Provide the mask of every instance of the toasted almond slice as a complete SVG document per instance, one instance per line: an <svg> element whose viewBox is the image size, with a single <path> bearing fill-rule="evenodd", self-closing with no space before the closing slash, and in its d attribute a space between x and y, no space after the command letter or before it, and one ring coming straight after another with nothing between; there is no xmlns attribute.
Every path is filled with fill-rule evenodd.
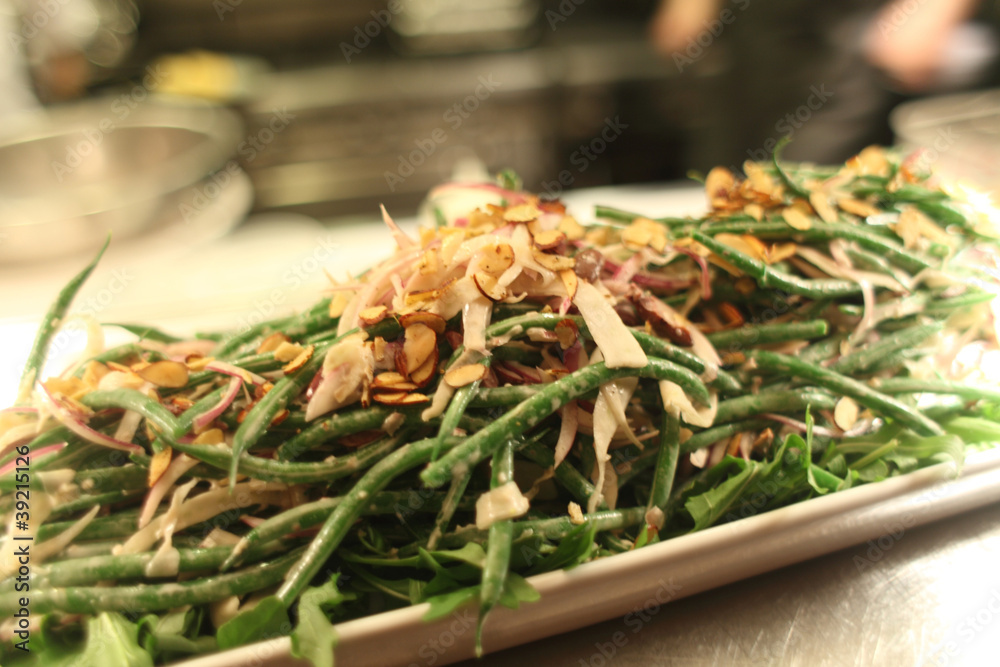
<svg viewBox="0 0 1000 667"><path fill-rule="evenodd" d="M847 212L863 218L878 214L880 211L874 206L864 201L852 198L841 198L837 200L837 205L843 210Z"/></svg>
<svg viewBox="0 0 1000 667"><path fill-rule="evenodd" d="M550 250L556 248L567 240L566 234L558 230L546 230L540 232L534 236L533 243L539 248L543 250Z"/></svg>
<svg viewBox="0 0 1000 667"><path fill-rule="evenodd" d="M386 342L384 338L380 336L376 336L372 342L372 351L375 361L380 362L385 361L386 346Z"/></svg>
<svg viewBox="0 0 1000 667"><path fill-rule="evenodd" d="M213 361L215 361L215 357L209 357L198 355L190 355L185 359L185 363L190 371L197 371L204 370L205 367Z"/></svg>
<svg viewBox="0 0 1000 667"><path fill-rule="evenodd" d="M491 301L496 302L503 300L507 295L506 288L498 284L497 278L490 274L482 272L473 273L473 281L481 294Z"/></svg>
<svg viewBox="0 0 1000 667"><path fill-rule="evenodd" d="M165 360L152 363L134 371L142 379L158 387L179 388L187 384L189 374L187 366L182 362Z"/></svg>
<svg viewBox="0 0 1000 667"><path fill-rule="evenodd" d="M290 373L295 371L304 366L311 357L314 351L314 345L310 345L302 349L302 352L284 366L282 370L286 373Z"/></svg>
<svg viewBox="0 0 1000 667"><path fill-rule="evenodd" d="M224 443L225 439L223 431L218 428L211 428L201 433L193 440L193 444L208 444L212 445Z"/></svg>
<svg viewBox="0 0 1000 667"><path fill-rule="evenodd" d="M371 385L374 388L384 388L407 382L407 378L398 372L386 371L375 376Z"/></svg>
<svg viewBox="0 0 1000 667"><path fill-rule="evenodd" d="M586 230L574 217L570 216L563 217L558 226L559 230L566 234L568 240L575 241L584 238Z"/></svg>
<svg viewBox="0 0 1000 667"><path fill-rule="evenodd" d="M515 260L515 254L511 245L504 243L498 243L483 247L480 251L479 269L491 274L499 275L512 266Z"/></svg>
<svg viewBox="0 0 1000 667"><path fill-rule="evenodd" d="M420 387L416 383L408 381L404 381L389 385L378 385L374 383L370 386L371 391L378 393L406 391L412 391L417 389Z"/></svg>
<svg viewBox="0 0 1000 667"><path fill-rule="evenodd" d="M169 466L172 458L172 449L168 446L154 454L150 462L148 473L148 487L152 488Z"/></svg>
<svg viewBox="0 0 1000 667"><path fill-rule="evenodd" d="M440 265L438 253L436 249L428 249L417 262L417 271L422 275L434 275L439 269Z"/></svg>
<svg viewBox="0 0 1000 667"><path fill-rule="evenodd" d="M532 203L526 203L508 207L503 214L503 220L510 222L529 222L538 218L543 213Z"/></svg>
<svg viewBox="0 0 1000 667"><path fill-rule="evenodd" d="M274 358L278 361L285 363L292 361L302 353L304 349L302 345L295 343L284 341L274 350Z"/></svg>
<svg viewBox="0 0 1000 667"><path fill-rule="evenodd" d="M734 286L737 291L745 296L749 295L755 292L757 288L757 282L751 278L743 276L735 281Z"/></svg>
<svg viewBox="0 0 1000 667"><path fill-rule="evenodd" d="M757 260L764 261L766 256L766 246L756 238L748 235L739 235L727 233L720 233L715 236L716 240Z"/></svg>
<svg viewBox="0 0 1000 667"><path fill-rule="evenodd" d="M459 388L467 385L482 379L486 376L487 370L485 366L477 363L473 363L451 369L445 373L444 380L448 385L454 388Z"/></svg>
<svg viewBox="0 0 1000 667"><path fill-rule="evenodd" d="M751 203L744 206L743 212L760 222L763 219L764 209L759 203Z"/></svg>
<svg viewBox="0 0 1000 667"><path fill-rule="evenodd" d="M705 184L706 194L710 205L714 208L719 208L724 207L729 200L729 196L730 190L735 186L735 178L731 171L726 168L717 166L710 170L706 177Z"/></svg>
<svg viewBox="0 0 1000 667"><path fill-rule="evenodd" d="M404 302L407 305L414 305L433 301L440 297L442 293L442 289L430 289L428 290L424 290L405 293Z"/></svg>
<svg viewBox="0 0 1000 667"><path fill-rule="evenodd" d="M384 320L388 314L388 308L384 305L376 305L362 310L359 314L359 318L363 326L372 326Z"/></svg>
<svg viewBox="0 0 1000 667"><path fill-rule="evenodd" d="M435 332L425 324L417 322L405 328L404 343L396 359L398 371L404 375L410 375L411 371L417 369L435 354L437 349L437 338Z"/></svg>
<svg viewBox="0 0 1000 667"><path fill-rule="evenodd" d="M439 359L439 354L438 349L435 345L431 356L419 367L410 373L410 379L419 387L424 387L432 380L436 373Z"/></svg>
<svg viewBox="0 0 1000 667"><path fill-rule="evenodd" d="M431 329L437 334L443 334L445 330L447 322L443 317L435 313L420 311L403 314L399 320L404 329L414 324L419 323L423 324Z"/></svg>
<svg viewBox="0 0 1000 667"><path fill-rule="evenodd" d="M831 204L828 197L825 192L819 190L815 190L810 193L809 201L813 208L822 220L829 223L837 222L838 217L837 213Z"/></svg>
<svg viewBox="0 0 1000 667"><path fill-rule="evenodd" d="M575 322L566 318L555 325L554 332L563 350L569 349L577 342L579 335L579 329Z"/></svg>
<svg viewBox="0 0 1000 667"><path fill-rule="evenodd" d="M379 403L390 405L396 405L402 403L405 398L408 394L404 391L398 391L394 392L383 392L377 393L372 396L372 400Z"/></svg>
<svg viewBox="0 0 1000 667"><path fill-rule="evenodd" d="M397 405L413 405L422 404L430 402L430 398L424 394L416 393L410 393L405 395L402 401Z"/></svg>
<svg viewBox="0 0 1000 667"><path fill-rule="evenodd" d="M762 194L770 196L775 192L776 185L772 177L756 162L748 160L744 162L743 169L748 178L753 189Z"/></svg>
<svg viewBox="0 0 1000 667"><path fill-rule="evenodd" d="M280 346L282 342L289 342L290 338L282 332L275 332L265 338L260 344L257 349L257 353L260 354L274 351Z"/></svg>
<svg viewBox="0 0 1000 667"><path fill-rule="evenodd" d="M536 261L545 268L555 272L571 269L575 266L575 259L568 257L544 253L537 249L533 248L533 256Z"/></svg>
<svg viewBox="0 0 1000 667"><path fill-rule="evenodd" d="M766 261L770 264L780 262L795 255L797 251L797 244L790 242L785 243L775 243L769 248L766 254Z"/></svg>
<svg viewBox="0 0 1000 667"><path fill-rule="evenodd" d="M353 296L353 292L338 291L331 299L328 312L331 319L335 319L341 317L345 311L350 301L351 296Z"/></svg>
<svg viewBox="0 0 1000 667"><path fill-rule="evenodd" d="M852 399L846 396L837 401L834 411L834 421L837 426L845 431L849 430L854 426L858 419L859 413L859 405Z"/></svg>
<svg viewBox="0 0 1000 667"><path fill-rule="evenodd" d="M574 270L570 269L559 271L559 275L566 290L568 296L571 300L575 298L579 284L579 278Z"/></svg>
<svg viewBox="0 0 1000 667"><path fill-rule="evenodd" d="M782 212L782 216L785 222L790 226L795 229L803 231L811 229L812 225L812 221L808 215L799 209L794 207L786 207Z"/></svg>

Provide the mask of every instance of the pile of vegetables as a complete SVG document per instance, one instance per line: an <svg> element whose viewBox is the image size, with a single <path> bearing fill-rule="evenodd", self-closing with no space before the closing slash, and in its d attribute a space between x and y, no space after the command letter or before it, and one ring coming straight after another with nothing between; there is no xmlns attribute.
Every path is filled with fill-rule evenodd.
<svg viewBox="0 0 1000 667"><path fill-rule="evenodd" d="M291 633L293 652L323 666L332 663L335 622L429 600L431 618L477 603L481 622L495 605L517 606L538 597L527 578L948 460L960 467L967 452L1000 441L1000 388L997 384L1000 271L995 217L934 183L914 161L871 147L840 168L746 162L743 177L717 167L704 178L709 210L704 218L655 218L598 206L595 223L581 224L560 204L522 191L508 173L495 185L448 185L430 193L436 219L413 240L382 210L396 243L395 254L354 281L335 285L313 308L242 331L182 338L143 325L125 325L137 340L98 352L56 377L37 378L50 341L96 261L70 282L46 316L26 368L17 405L0 413L0 501L5 536L0 548L0 631L3 665L152 665ZM18 588L15 538L32 539L29 589ZM479 197L481 205L456 217L444 212L456 195ZM30 653L13 615L30 596Z"/></svg>

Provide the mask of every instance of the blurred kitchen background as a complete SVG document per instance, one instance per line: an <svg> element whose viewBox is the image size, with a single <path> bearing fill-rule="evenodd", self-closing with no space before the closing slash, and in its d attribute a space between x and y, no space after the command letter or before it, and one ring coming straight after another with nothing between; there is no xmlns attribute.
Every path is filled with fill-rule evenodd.
<svg viewBox="0 0 1000 667"><path fill-rule="evenodd" d="M986 191L1000 191L999 0L975 0L580 0L0 0L0 207L0 339L15 343L0 365L0 385L12 388L45 305L112 231L112 247L77 300L77 309L102 321L151 321L183 330L239 327L312 303L327 284L326 274L355 274L387 252L391 242L379 235L378 204L410 224L428 190L449 179L490 180L500 169L514 169L527 188L555 198L609 185L583 201L612 200L655 214L697 214L704 202L695 185L679 186L691 169L705 171L717 163L737 169L745 159L766 159L780 136L793 135L785 157L823 162L841 161L872 142L925 148L921 164L965 179Z"/></svg>

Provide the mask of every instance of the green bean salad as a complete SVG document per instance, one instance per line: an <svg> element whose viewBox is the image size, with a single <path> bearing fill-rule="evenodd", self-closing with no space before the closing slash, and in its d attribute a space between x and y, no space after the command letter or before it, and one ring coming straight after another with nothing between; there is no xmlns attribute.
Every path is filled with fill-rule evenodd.
<svg viewBox="0 0 1000 667"><path fill-rule="evenodd" d="M942 186L921 169L921 160L872 147L838 167L747 162L739 175L718 167L703 177L709 210L703 218L659 218L599 205L591 222L580 222L560 203L524 192L510 172L491 185L448 184L428 195L433 220L413 239L381 211L395 242L392 256L354 280L332 285L314 307L239 331L181 337L144 325L123 324L135 341L100 351L54 377L38 377L51 341L101 254L68 284L45 315L13 405L0 413L0 579L0 662L5 665L154 666L290 634L293 655L332 666L337 622L428 601L427 619L478 606L477 647L492 608L532 603L538 596L529 578L942 462L960 467L967 453L1000 442L998 218L979 194Z"/></svg>

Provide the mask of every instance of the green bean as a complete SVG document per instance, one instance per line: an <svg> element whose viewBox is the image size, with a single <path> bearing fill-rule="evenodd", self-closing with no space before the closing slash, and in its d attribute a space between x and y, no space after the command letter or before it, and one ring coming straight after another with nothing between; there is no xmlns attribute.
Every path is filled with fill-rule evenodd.
<svg viewBox="0 0 1000 667"><path fill-rule="evenodd" d="M481 389L470 399L469 406L474 408L505 407L518 404L535 395L543 385L511 385L507 386Z"/></svg>
<svg viewBox="0 0 1000 667"><path fill-rule="evenodd" d="M52 339L61 326L69 308L82 285L90 275L105 252L111 240L109 235L93 260L69 281L57 296L42 320L31 348L21 376L15 405L19 406L28 404L36 381L45 361Z"/></svg>
<svg viewBox="0 0 1000 667"><path fill-rule="evenodd" d="M837 334L812 344L799 352L797 356L801 360L810 363L816 363L830 359L839 353L842 344L848 337L843 334Z"/></svg>
<svg viewBox="0 0 1000 667"><path fill-rule="evenodd" d="M285 326L294 321L295 317L286 317L275 320L265 321L250 326L244 331L231 336L213 350L213 356L220 359L226 360L253 342L279 331Z"/></svg>
<svg viewBox="0 0 1000 667"><path fill-rule="evenodd" d="M942 331L943 327L942 323L931 323L902 330L884 338L875 343L869 344L841 357L828 368L833 371L849 375L856 375L869 369L875 364L898 352L912 348L917 346L932 336Z"/></svg>
<svg viewBox="0 0 1000 667"><path fill-rule="evenodd" d="M828 331L828 323L824 320L810 320L812 321L769 324L760 325L746 324L740 328L708 334L707 337L716 349L743 349L751 346L824 337Z"/></svg>
<svg viewBox="0 0 1000 667"><path fill-rule="evenodd" d="M325 443L360 432L380 428L393 413L400 412L407 415L412 414L411 410L402 409L398 406L373 405L367 408L361 408L349 411L335 412L329 416L313 422L300 433L290 438L277 449L276 454L280 460L294 460L307 451Z"/></svg>
<svg viewBox="0 0 1000 667"><path fill-rule="evenodd" d="M564 488L579 503L585 505L595 491L594 485L568 461L564 460L555 468L555 458L553 449L535 442L530 442L519 450L525 457L543 468L552 469L555 481ZM600 509L607 509L606 501L602 500L599 506Z"/></svg>
<svg viewBox="0 0 1000 667"><path fill-rule="evenodd" d="M889 276L906 286L910 277L903 275L882 256L857 247L848 247L844 250L852 262L860 268L884 274Z"/></svg>
<svg viewBox="0 0 1000 667"><path fill-rule="evenodd" d="M428 538L426 548L432 551L436 546L437 541L446 530L459 506L459 504L472 477L471 469L467 474L454 477L443 502L440 510L436 516L434 526Z"/></svg>
<svg viewBox="0 0 1000 667"><path fill-rule="evenodd" d="M108 505L119 502L138 499L144 497L144 489L135 489L131 490L121 489L93 495L83 495L71 501L62 504L53 509L50 518L55 518L59 516L76 513L83 510L87 510L96 505Z"/></svg>
<svg viewBox="0 0 1000 667"><path fill-rule="evenodd" d="M594 217L617 221L619 222L630 223L637 218L644 218L649 217L640 214L627 211L618 208L602 205L595 205L594 210ZM663 217L659 218L651 218L656 222L667 225L691 224L692 220L688 218L668 217Z"/></svg>
<svg viewBox="0 0 1000 667"><path fill-rule="evenodd" d="M721 402L720 401L715 420L721 424L746 418L752 415L772 412L783 413L803 410L810 405L814 410L823 409L833 409L836 403L836 398L827 394L804 388L784 391L763 391L757 394L749 394Z"/></svg>
<svg viewBox="0 0 1000 667"><path fill-rule="evenodd" d="M383 458L365 473L347 493L326 520L319 532L301 557L287 574L276 595L286 607L290 606L313 578L336 549L360 514L367 500L401 474L428 461L437 444L437 440L432 438L409 443L397 449Z"/></svg>
<svg viewBox="0 0 1000 667"><path fill-rule="evenodd" d="M492 454L501 443L526 431L573 399L586 394L615 379L632 376L670 380L678 384L699 403L708 405L708 391L692 372L665 360L649 359L645 367L636 369L630 368L609 369L603 362L585 367L547 385L536 394L503 415L486 428L473 435L426 468L421 474L421 479L429 486L436 487L446 483L453 474L462 474L484 457Z"/></svg>
<svg viewBox="0 0 1000 667"><path fill-rule="evenodd" d="M184 339L151 326L143 324L121 323L105 323L105 326L114 326L122 329L136 336L142 340L147 340L167 344L175 343L183 341Z"/></svg>
<svg viewBox="0 0 1000 667"><path fill-rule="evenodd" d="M156 557L156 551L143 553L93 556L44 563L33 568L31 584L37 590L58 587L79 586L106 581L116 581L126 579L152 579L160 577L147 575L149 563ZM178 572L183 573L215 570L233 549L228 546L206 548L178 549ZM286 551L284 545L269 544L252 549L245 554L250 562L275 555L278 551Z"/></svg>
<svg viewBox="0 0 1000 667"><path fill-rule="evenodd" d="M664 405L656 466L646 510L657 508L664 513L671 494L680 451L679 430L679 415L668 407Z"/></svg>
<svg viewBox="0 0 1000 667"><path fill-rule="evenodd" d="M922 393L951 394L967 400L981 400L1000 401L1000 390L986 386L965 384L943 380L931 379L903 378L879 378L872 381L872 385L883 393L892 395L907 393Z"/></svg>
<svg viewBox="0 0 1000 667"><path fill-rule="evenodd" d="M809 230L793 230L784 222L756 221L752 220L743 222L711 222L700 227L701 231L712 234L724 233L751 234L763 239L788 238L810 241L831 241L839 238L854 242L867 249L883 255L891 262L907 271L915 273L932 266L931 262L906 249L898 242L880 235L873 226L847 223L820 223L815 220Z"/></svg>
<svg viewBox="0 0 1000 667"><path fill-rule="evenodd" d="M965 293L958 296L945 299L935 299L929 302L924 311L928 316L946 316L959 309L966 308L989 302L997 297L997 293L982 291L970 290Z"/></svg>
<svg viewBox="0 0 1000 667"><path fill-rule="evenodd" d="M457 427L461 418L469 406L471 401L476 394L483 380L478 379L473 382L458 389L453 396L443 416L436 439L439 444L432 454L432 461L438 457L444 439L452 435ZM489 363L488 358L481 361L488 367Z"/></svg>
<svg viewBox="0 0 1000 667"><path fill-rule="evenodd" d="M778 289L793 294L819 299L860 294L861 288L858 282L838 279L814 280L805 279L776 270L762 261L755 259L716 240L711 236L695 230L691 236L714 253L755 279L761 287Z"/></svg>
<svg viewBox="0 0 1000 667"><path fill-rule="evenodd" d="M232 461L229 477L231 486L235 486L241 455L260 438L275 418L285 407L290 400L302 392L322 366L326 350L326 346L316 346L312 356L301 368L277 381L271 390L250 409L234 435L232 445Z"/></svg>
<svg viewBox="0 0 1000 667"><path fill-rule="evenodd" d="M803 187L794 182L788 173L782 167L779 163L779 158L780 154L784 148L791 140L791 135L786 135L778 141L773 150L771 156L773 167L780 180L788 190L791 195L808 200L810 195Z"/></svg>
<svg viewBox="0 0 1000 667"><path fill-rule="evenodd" d="M889 416L921 435L927 436L942 435L943 431L937 423L929 419L916 410L886 395L876 391L858 381L812 364L807 363L789 356L760 350L753 350L747 353L748 358L754 360L762 370L788 373L830 390L850 397L866 407Z"/></svg>
<svg viewBox="0 0 1000 667"><path fill-rule="evenodd" d="M711 428L696 433L681 443L680 449L681 453L691 453L726 438L731 437L737 433L763 429L773 423L765 419L750 419L742 421L716 425Z"/></svg>
<svg viewBox="0 0 1000 667"><path fill-rule="evenodd" d="M516 544L521 539L531 537L539 537L550 540L560 540L578 528L578 524L568 516L555 518L519 521L514 522L513 540ZM582 522L600 532L618 530L638 525L645 519L646 507L633 507L585 514ZM442 537L440 548L458 548L469 542L486 542L489 531L478 529L473 526L457 530Z"/></svg>
<svg viewBox="0 0 1000 667"><path fill-rule="evenodd" d="M110 362L125 363L130 359L153 361L166 359L165 355L158 351L145 348L140 343L131 342L111 348L92 357L78 367L74 372L74 377L82 377L89 363L94 362L106 364Z"/></svg>
<svg viewBox="0 0 1000 667"><path fill-rule="evenodd" d="M58 610L69 614L94 614L104 611L160 611L190 605L204 604L235 595L241 595L266 588L277 583L299 555L299 549L266 563L256 564L238 572L206 578L161 584L141 584L119 587L94 586L90 587L72 587L33 591L31 597L31 608L34 613L43 614ZM9 614L19 608L18 593L0 594L0 613Z"/></svg>
<svg viewBox="0 0 1000 667"><path fill-rule="evenodd" d="M481 630L486 617L499 600L502 594L509 570L513 535L513 521L509 518L496 519L489 527L485 559L481 576L479 618L476 634L476 648L477 656L481 656ZM507 441L500 446L494 454L492 462L491 489L496 489L509 483L514 483L514 451L512 441Z"/></svg>

